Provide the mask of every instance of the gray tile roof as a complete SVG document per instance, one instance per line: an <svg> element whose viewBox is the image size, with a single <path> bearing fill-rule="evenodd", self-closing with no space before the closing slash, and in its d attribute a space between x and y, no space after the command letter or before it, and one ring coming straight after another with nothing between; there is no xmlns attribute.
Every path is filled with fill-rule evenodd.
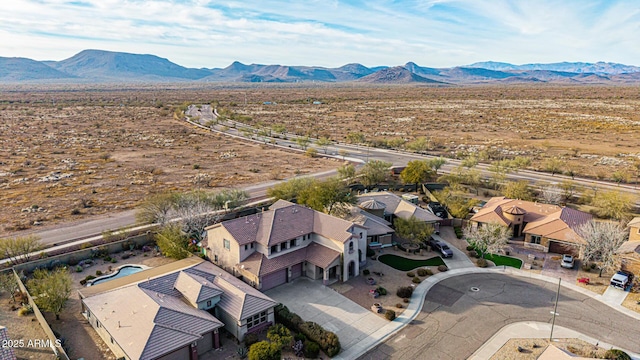
<svg viewBox="0 0 640 360"><path fill-rule="evenodd" d="M192 304L196 305L196 304L212 298L221 294L223 292L205 278L195 274L192 274L184 271L179 273L174 286L177 290L181 292L183 296L189 300Z"/></svg>
<svg viewBox="0 0 640 360"><path fill-rule="evenodd" d="M394 232L394 229L391 228L391 223L385 220L357 207L353 207L351 214L344 220L350 221L367 228L367 236L375 236L379 235L390 234Z"/></svg>
<svg viewBox="0 0 640 360"><path fill-rule="evenodd" d="M106 290L105 292L92 294L83 300L93 315L109 333L131 359L153 359L185 346L199 339L201 334L225 325L206 311L195 308L185 301L185 297L201 297L220 293L221 299L217 306L235 318L241 320L277 305L275 301L209 262L200 261L195 265L178 271L168 266L170 273L154 278L127 284L122 287ZM153 274L160 273L156 267ZM193 286L185 291L184 286ZM177 289L182 288L185 294Z"/></svg>
<svg viewBox="0 0 640 360"><path fill-rule="evenodd" d="M358 195L358 204L369 203L372 199L386 205L385 214L393 214L398 217L405 219L407 219L413 216L425 222L436 222L442 220L440 217L438 217L430 212L404 200L400 197L390 192L383 191L381 192L374 192Z"/></svg>

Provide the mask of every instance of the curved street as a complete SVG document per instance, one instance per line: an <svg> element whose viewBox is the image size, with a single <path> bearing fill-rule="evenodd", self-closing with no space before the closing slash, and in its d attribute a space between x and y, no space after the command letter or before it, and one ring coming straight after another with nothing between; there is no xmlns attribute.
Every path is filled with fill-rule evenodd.
<svg viewBox="0 0 640 360"><path fill-rule="evenodd" d="M514 322L533 321L550 323L558 284L501 274L490 274L484 273L455 276L441 281L433 286L427 294L422 309L413 321L382 343L366 353L359 359L466 359L503 327ZM640 354L640 320L628 316L590 297L569 289L561 287L556 320L556 325L574 330L605 343L609 343ZM471 287L477 287L479 291L472 291Z"/></svg>

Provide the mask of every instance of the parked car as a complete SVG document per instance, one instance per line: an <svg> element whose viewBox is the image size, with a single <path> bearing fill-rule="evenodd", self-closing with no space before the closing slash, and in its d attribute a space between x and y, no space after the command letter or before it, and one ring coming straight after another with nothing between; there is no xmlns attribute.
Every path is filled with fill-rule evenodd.
<svg viewBox="0 0 640 360"><path fill-rule="evenodd" d="M575 260L573 256L568 254L564 254L561 261L561 267L569 269L571 269L573 268L575 264Z"/></svg>
<svg viewBox="0 0 640 360"><path fill-rule="evenodd" d="M448 246L448 245L440 241L431 238L429 242L429 246L430 246L432 250L440 254L443 258L448 258L453 256L453 252Z"/></svg>
<svg viewBox="0 0 640 360"><path fill-rule="evenodd" d="M427 205L427 209L435 215L439 217L444 219L448 218L448 214L446 209L443 205L438 202L429 202Z"/></svg>
<svg viewBox="0 0 640 360"><path fill-rule="evenodd" d="M631 284L633 278L633 274L631 272L619 270L616 274L615 273L612 277L610 281L610 285L617 288L624 290L625 290L627 286Z"/></svg>

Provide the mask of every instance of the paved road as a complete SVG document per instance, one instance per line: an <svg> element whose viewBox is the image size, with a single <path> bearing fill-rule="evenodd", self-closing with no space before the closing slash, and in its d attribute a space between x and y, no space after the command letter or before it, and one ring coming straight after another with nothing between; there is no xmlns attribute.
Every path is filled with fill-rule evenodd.
<svg viewBox="0 0 640 360"><path fill-rule="evenodd" d="M516 322L529 321L551 322L557 286L551 283L535 280L518 278L501 274L472 274L458 276L441 281L428 292L421 312L412 322L397 333L365 354L359 359L466 359L505 325ZM574 330L601 341L625 348L636 353L640 352L640 320L629 317L592 298L562 287L559 299L556 324ZM480 291L472 292L471 287L478 287Z"/></svg>

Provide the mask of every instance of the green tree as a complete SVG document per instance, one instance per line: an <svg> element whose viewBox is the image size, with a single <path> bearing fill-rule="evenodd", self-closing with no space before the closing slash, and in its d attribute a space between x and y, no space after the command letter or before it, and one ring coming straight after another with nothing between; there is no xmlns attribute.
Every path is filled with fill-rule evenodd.
<svg viewBox="0 0 640 360"><path fill-rule="evenodd" d="M327 152L328 146L332 144L332 141L329 139L325 137L321 137L316 141L316 145L323 149L325 155Z"/></svg>
<svg viewBox="0 0 640 360"><path fill-rule="evenodd" d="M565 165L565 161L556 157L554 157L546 160L543 165L543 169L548 172L549 172L553 175L552 176L556 174L557 173L562 173L562 169Z"/></svg>
<svg viewBox="0 0 640 360"><path fill-rule="evenodd" d="M423 153L429 150L431 141L426 137L420 137L406 144L405 147L409 150L419 153Z"/></svg>
<svg viewBox="0 0 640 360"><path fill-rule="evenodd" d="M477 199L469 198L466 194L463 187L459 184L451 184L442 190L434 192L434 196L438 199L438 201L445 205L453 217L462 219L466 218L472 208L480 202Z"/></svg>
<svg viewBox="0 0 640 360"><path fill-rule="evenodd" d="M620 185L620 183L626 183L630 182L631 176L627 171L622 170L618 170L614 172L613 172L611 176L613 181L617 183L616 184Z"/></svg>
<svg viewBox="0 0 640 360"><path fill-rule="evenodd" d="M349 132L346 137L348 142L354 144L362 144L365 142L365 138L364 134L357 132L359 133L353 132Z"/></svg>
<svg viewBox="0 0 640 360"><path fill-rule="evenodd" d="M468 168L472 168L478 165L479 161L476 155L470 155L461 161L461 166Z"/></svg>
<svg viewBox="0 0 640 360"><path fill-rule="evenodd" d="M35 302L39 309L52 313L56 316L56 320L60 319L60 314L71 294L72 288L72 279L67 270L59 267L58 269L51 271L40 269L35 270L32 278L27 283L27 287Z"/></svg>
<svg viewBox="0 0 640 360"><path fill-rule="evenodd" d="M161 227L154 237L156 243L164 255L177 260L183 259L188 257L192 254L189 250L190 243L188 235L182 231L181 227L177 224L168 224L162 227Z"/></svg>
<svg viewBox="0 0 640 360"><path fill-rule="evenodd" d="M631 195L617 191L612 190L610 191L603 191L596 193L592 200L591 205L597 208L597 212L598 216L622 221L627 220L630 216L630 211L633 205L634 201L633 197Z"/></svg>
<svg viewBox="0 0 640 360"><path fill-rule="evenodd" d="M470 227L464 228L465 239L478 250L483 258L486 253L496 253L507 245L509 239L513 231L508 227L495 223L484 223L479 225L475 229Z"/></svg>
<svg viewBox="0 0 640 360"><path fill-rule="evenodd" d="M411 160L407 165L404 170L400 173L400 177L404 184L415 184L417 190L419 184L425 182L432 177L435 173L432 169L430 165L428 160Z"/></svg>
<svg viewBox="0 0 640 360"><path fill-rule="evenodd" d="M359 172L363 185L370 186L383 183L388 179L390 175L390 171L391 163L378 160L371 160L362 167Z"/></svg>
<svg viewBox="0 0 640 360"><path fill-rule="evenodd" d="M315 210L323 212L332 215L339 215L347 213L351 206L355 204L357 200L345 183L337 178L333 177L323 181L315 181L309 186L303 189L298 195L298 203L303 204Z"/></svg>
<svg viewBox="0 0 640 360"><path fill-rule="evenodd" d="M265 341L261 341L251 345L248 356L248 360L281 360L281 350L278 344Z"/></svg>
<svg viewBox="0 0 640 360"><path fill-rule="evenodd" d="M347 164L342 166L337 169L338 177L343 180L347 181L347 183L352 183L354 178L356 175L356 171L355 167L351 164Z"/></svg>
<svg viewBox="0 0 640 360"><path fill-rule="evenodd" d="M532 190L529 184L525 179L520 181L509 181L504 184L502 190L504 196L508 198L522 200L526 201L530 201L534 200L534 195Z"/></svg>
<svg viewBox="0 0 640 360"><path fill-rule="evenodd" d="M291 201L295 200L301 192L305 189L310 187L314 185L317 180L313 178L307 177L302 178L294 178L284 182L279 183L273 186L267 190L267 196L271 197L277 200L280 199Z"/></svg>
<svg viewBox="0 0 640 360"><path fill-rule="evenodd" d="M420 244L426 242L433 233L434 229L432 225L426 223L412 216L410 218L406 219L398 217L394 219L394 227L397 235L410 241L415 244Z"/></svg>
<svg viewBox="0 0 640 360"><path fill-rule="evenodd" d="M305 152L305 156L312 158L313 158L317 157L318 153L317 149L312 147L309 147Z"/></svg>
<svg viewBox="0 0 640 360"><path fill-rule="evenodd" d="M306 150L309 144L310 144L310 140L309 137L305 136L303 137L297 137L295 141L299 145L302 150Z"/></svg>
<svg viewBox="0 0 640 360"><path fill-rule="evenodd" d="M39 237L34 235L28 235L26 236L22 236L0 239L0 256L9 260L11 264L16 264L28 262L34 254L33 253L43 248Z"/></svg>
<svg viewBox="0 0 640 360"><path fill-rule="evenodd" d="M580 192L580 188L574 181L570 180L564 180L557 186L560 188L564 202L571 202L571 201L575 195L576 195Z"/></svg>
<svg viewBox="0 0 640 360"><path fill-rule="evenodd" d="M287 130L285 126L281 124L274 124L271 128L273 132L274 132L281 135L286 133Z"/></svg>
<svg viewBox="0 0 640 360"><path fill-rule="evenodd" d="M436 174L441 167L447 163L447 161L443 158L437 158L433 159L427 160L427 163L430 168L433 169Z"/></svg>

